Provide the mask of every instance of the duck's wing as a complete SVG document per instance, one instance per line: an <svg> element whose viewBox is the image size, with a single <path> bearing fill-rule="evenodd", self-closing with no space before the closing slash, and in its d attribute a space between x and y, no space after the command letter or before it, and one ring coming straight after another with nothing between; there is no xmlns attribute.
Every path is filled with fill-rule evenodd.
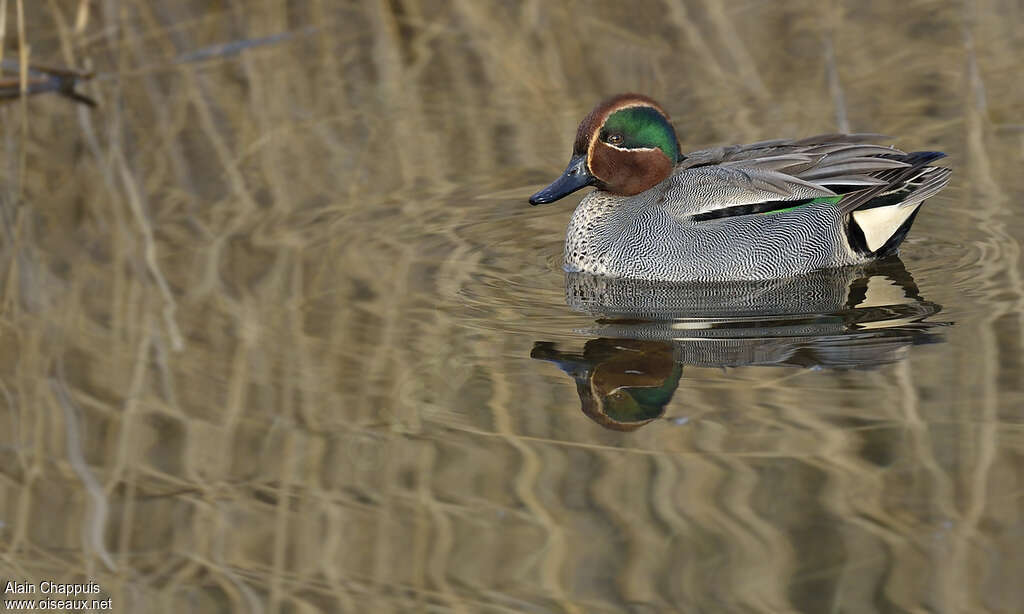
<svg viewBox="0 0 1024 614"><path fill-rule="evenodd" d="M808 203L821 198L831 199L843 194L885 185L888 181L880 174L910 166L904 151L868 142L885 137L874 134L828 134L797 140L777 140L696 151L688 154L664 187L665 204L675 215L697 221L736 215L772 212Z"/></svg>

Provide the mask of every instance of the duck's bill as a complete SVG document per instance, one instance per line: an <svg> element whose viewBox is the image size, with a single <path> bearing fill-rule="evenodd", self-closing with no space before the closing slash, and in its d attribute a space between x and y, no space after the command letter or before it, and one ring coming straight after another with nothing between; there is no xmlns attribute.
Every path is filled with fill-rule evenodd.
<svg viewBox="0 0 1024 614"><path fill-rule="evenodd" d="M530 354L530 358L552 362L569 375L573 377L587 377L590 369L592 365L582 357L557 350L552 342L547 342L539 341L535 342Z"/></svg>
<svg viewBox="0 0 1024 614"><path fill-rule="evenodd" d="M531 205L537 205L550 203L560 199L584 187L594 184L596 180L588 171L586 167L586 156L578 155L572 157L564 173L548 186L531 196L529 200Z"/></svg>

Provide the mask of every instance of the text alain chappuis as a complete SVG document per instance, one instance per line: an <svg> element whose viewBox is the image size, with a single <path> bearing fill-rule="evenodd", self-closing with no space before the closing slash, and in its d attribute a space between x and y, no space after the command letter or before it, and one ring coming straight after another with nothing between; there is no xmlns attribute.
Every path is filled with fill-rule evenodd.
<svg viewBox="0 0 1024 614"><path fill-rule="evenodd" d="M64 583L45 580L37 583L30 582L6 581L3 604L5 610L61 610L68 609L91 610L112 610L112 598L100 599L101 587L96 582L76 583ZM32 596L27 599L22 597Z"/></svg>

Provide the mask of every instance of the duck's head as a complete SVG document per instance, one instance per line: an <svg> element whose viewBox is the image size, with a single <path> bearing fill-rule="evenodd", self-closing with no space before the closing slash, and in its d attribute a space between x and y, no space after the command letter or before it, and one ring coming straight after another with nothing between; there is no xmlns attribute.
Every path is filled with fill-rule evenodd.
<svg viewBox="0 0 1024 614"><path fill-rule="evenodd" d="M616 195L631 196L651 188L670 176L675 165L683 159L676 134L665 111L653 99L637 94L622 94L604 101L592 110L579 125L571 159L564 173L550 185L533 195L528 201L533 205L550 203L590 184Z"/></svg>

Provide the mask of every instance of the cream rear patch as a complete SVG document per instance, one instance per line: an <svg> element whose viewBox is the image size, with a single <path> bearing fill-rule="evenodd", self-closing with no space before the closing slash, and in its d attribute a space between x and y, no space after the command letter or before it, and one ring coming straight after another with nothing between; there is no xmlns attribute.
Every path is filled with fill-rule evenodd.
<svg viewBox="0 0 1024 614"><path fill-rule="evenodd" d="M914 212L919 205L904 207L897 205L854 211L851 215L864 234L866 246L873 252L881 248L897 230Z"/></svg>

